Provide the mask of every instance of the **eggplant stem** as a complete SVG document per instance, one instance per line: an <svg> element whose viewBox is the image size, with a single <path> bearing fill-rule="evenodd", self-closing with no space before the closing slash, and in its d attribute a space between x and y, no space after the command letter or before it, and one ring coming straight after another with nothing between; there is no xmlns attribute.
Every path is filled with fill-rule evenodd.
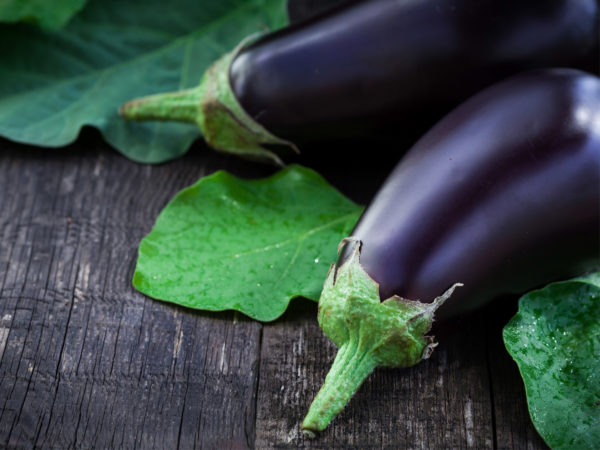
<svg viewBox="0 0 600 450"><path fill-rule="evenodd" d="M291 142L274 135L247 113L237 99L230 82L229 71L232 62L247 41L243 41L236 49L224 55L205 71L200 82L195 88L154 95L129 101L120 108L120 115L126 119L176 121L197 124L207 144L217 150L242 156L252 159L283 165L281 158L267 145L286 146L298 153L297 147Z"/></svg>
<svg viewBox="0 0 600 450"><path fill-rule="evenodd" d="M329 423L344 407L366 378L377 366L392 367L410 367L429 357L436 344L431 336L425 335L430 331L436 309L449 298L460 283L454 285L431 303L423 303L395 296L380 302L379 285L371 278L360 264L361 242L355 239L341 241L355 244L349 257L339 268L334 265L328 274L319 302L318 322L323 331L340 349L322 387L310 407L301 427L306 435L310 437L326 428Z"/></svg>
<svg viewBox="0 0 600 450"><path fill-rule="evenodd" d="M194 123L201 123L202 110L201 105L204 96L202 86L190 89L172 92L157 94L129 101L120 107L119 114L123 117L130 120L152 120L175 121Z"/></svg>
<svg viewBox="0 0 600 450"><path fill-rule="evenodd" d="M378 364L370 349L364 349L356 339L352 339L340 347L340 348L322 387L313 401L309 410L302 424L302 428L304 435L310 438L314 437L316 432L324 430L331 421L343 408Z"/></svg>

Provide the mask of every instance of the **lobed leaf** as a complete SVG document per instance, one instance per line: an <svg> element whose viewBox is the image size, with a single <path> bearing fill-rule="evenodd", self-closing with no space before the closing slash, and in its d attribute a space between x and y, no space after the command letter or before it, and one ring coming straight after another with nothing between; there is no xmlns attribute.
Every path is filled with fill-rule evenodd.
<svg viewBox="0 0 600 450"><path fill-rule="evenodd" d="M317 172L298 166L289 166L271 177L258 180L242 180L222 171L201 179L194 185L180 192L159 215L153 229L141 242L133 283L136 288L148 296L193 308L216 311L234 309L260 321L274 320L282 314L292 298L302 296L317 301L331 263L335 261L337 243L351 231L362 209L333 188Z"/></svg>
<svg viewBox="0 0 600 450"><path fill-rule="evenodd" d="M62 27L79 11L84 7L87 0L0 0L0 22L25 22L49 29L58 29Z"/></svg>
<svg viewBox="0 0 600 450"><path fill-rule="evenodd" d="M585 277L551 284L544 288L527 294L520 299L518 313L505 328L503 334L506 347L518 365L525 385L529 410L534 425L547 444L553 449L596 449L600 440L600 271Z"/></svg>
<svg viewBox="0 0 600 450"><path fill-rule="evenodd" d="M61 32L51 33L21 25L0 25L0 41L11 43L0 47L0 135L15 141L39 146L56 147L63 146L75 140L82 126L89 125L99 128L108 142L132 160L149 163L158 163L180 156L199 135L197 125L170 123L132 123L119 117L118 108L125 101L145 95L195 86L208 66L224 53L231 50L245 37L254 33L276 28L286 23L285 0L174 0L167 3L156 0L148 0L140 3L129 0L90 0L87 6Z"/></svg>

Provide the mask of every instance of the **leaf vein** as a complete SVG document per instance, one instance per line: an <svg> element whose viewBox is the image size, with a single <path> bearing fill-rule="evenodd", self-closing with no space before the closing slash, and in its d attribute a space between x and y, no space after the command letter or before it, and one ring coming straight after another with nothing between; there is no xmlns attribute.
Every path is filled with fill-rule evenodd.
<svg viewBox="0 0 600 450"><path fill-rule="evenodd" d="M220 26L224 23L238 16L241 16L254 5L249 2L241 5L224 15L217 20L211 22L164 45L137 56L115 64L105 68L75 76L69 77L55 83L37 88L19 92L0 98L0 104L4 102L12 101L16 99L34 96L47 91L61 88L63 86L88 79L101 76L107 73L115 72L124 67L142 62L146 60L151 59L181 45L181 44L191 40Z"/></svg>

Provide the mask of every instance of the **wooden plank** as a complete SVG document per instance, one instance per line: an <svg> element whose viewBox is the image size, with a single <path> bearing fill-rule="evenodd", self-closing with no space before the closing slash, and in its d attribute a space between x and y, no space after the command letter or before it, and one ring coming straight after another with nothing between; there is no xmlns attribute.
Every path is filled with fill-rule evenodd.
<svg viewBox="0 0 600 450"><path fill-rule="evenodd" d="M298 425L322 382L336 351L317 326L315 303L297 299L282 319L265 325L229 314L205 314L145 298L130 286L139 240L149 231L159 211L177 191L201 176L223 167L241 176L255 177L270 174L275 169L204 151L200 144L179 161L155 167L132 163L106 146L95 132L86 132L71 148L59 151L40 150L0 140L0 388L0 446L15 448L335 448L545 448L527 417L522 386L516 368L504 351L498 331L511 314L492 309L479 313L476 320L463 321L457 332L444 338L430 360L412 369L377 369L330 428L315 440L304 440ZM386 173L376 162L356 164L351 158L331 163L314 154L303 160L356 200L366 202Z"/></svg>
<svg viewBox="0 0 600 450"><path fill-rule="evenodd" d="M257 448L352 448L517 448L540 449L547 448L535 431L528 417L520 378L501 341L500 330L508 317L505 308L494 306L461 321L452 332L445 335L429 360L409 369L377 369L329 428L314 440L307 440L301 434L300 423L312 399L319 388L334 357L336 349L320 332L314 320L317 308L295 305L279 325L268 325L264 328L257 410Z"/></svg>
<svg viewBox="0 0 600 450"><path fill-rule="evenodd" d="M316 308L291 311L278 325L265 325L263 339L257 411L257 448L293 448L299 441L307 448L463 448L493 448L492 413L486 364L484 340L473 338L483 332L483 324L465 325L464 332L455 334L442 341L430 360L410 369L379 368L371 375L335 421L315 440L303 439L300 430L300 423L311 401L320 387L337 349L321 333L315 320Z"/></svg>
<svg viewBox="0 0 600 450"><path fill-rule="evenodd" d="M261 325L246 319L233 320L233 314L201 314L152 300L134 291L130 282L135 263L137 245L144 234L148 232L158 212L177 191L216 167L231 164L225 156L191 157L167 166L147 167L130 162L103 144L94 133L88 133L69 151L38 150L1 141L0 176L3 195L0 199L0 398L0 446L56 448L249 448L254 440L254 411Z"/></svg>
<svg viewBox="0 0 600 450"><path fill-rule="evenodd" d="M516 312L518 299L514 297L507 297L497 301L488 308L487 320L488 359L491 384L494 402L497 448L524 449L544 449L548 448L533 426L528 413L524 388L517 366L511 358L503 344L502 337L502 329Z"/></svg>

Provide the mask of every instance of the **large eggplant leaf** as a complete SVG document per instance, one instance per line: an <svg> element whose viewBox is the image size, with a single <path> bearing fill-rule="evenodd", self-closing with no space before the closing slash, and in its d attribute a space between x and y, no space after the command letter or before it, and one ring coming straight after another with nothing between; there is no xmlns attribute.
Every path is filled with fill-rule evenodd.
<svg viewBox="0 0 600 450"><path fill-rule="evenodd" d="M160 214L152 230L141 242L133 283L136 288L151 297L176 303L193 308L216 311L234 309L260 321L274 320L282 314L292 298L299 296L317 300L331 263L335 261L337 244L351 231L362 209L333 188L317 172L298 166L290 166L271 177L258 180L242 180L222 171L201 179L194 185L180 192Z"/></svg>
<svg viewBox="0 0 600 450"><path fill-rule="evenodd" d="M12 140L34 145L56 147L65 145L76 139L81 127L87 124L99 128L108 142L133 160L152 163L165 161L183 154L199 133L196 125L168 123L134 123L120 119L117 107L132 98L196 85L207 67L222 54L233 49L245 36L281 26L286 22L285 0L174 0L170 2L151 0L136 2L129 0L90 0L86 7L60 32L50 33L23 25L0 25L0 40L7 45L0 46L0 134Z"/></svg>
<svg viewBox="0 0 600 450"><path fill-rule="evenodd" d="M0 22L25 22L38 25L44 28L51 29L58 29L65 25L73 15L77 13L85 4L87 0L0 0Z"/></svg>
<svg viewBox="0 0 600 450"><path fill-rule="evenodd" d="M518 313L504 329L504 341L507 349L518 365L525 385L530 415L537 430L549 446L554 449L597 449L600 442L600 271L585 277L552 284L540 290L528 293L520 299Z"/></svg>

